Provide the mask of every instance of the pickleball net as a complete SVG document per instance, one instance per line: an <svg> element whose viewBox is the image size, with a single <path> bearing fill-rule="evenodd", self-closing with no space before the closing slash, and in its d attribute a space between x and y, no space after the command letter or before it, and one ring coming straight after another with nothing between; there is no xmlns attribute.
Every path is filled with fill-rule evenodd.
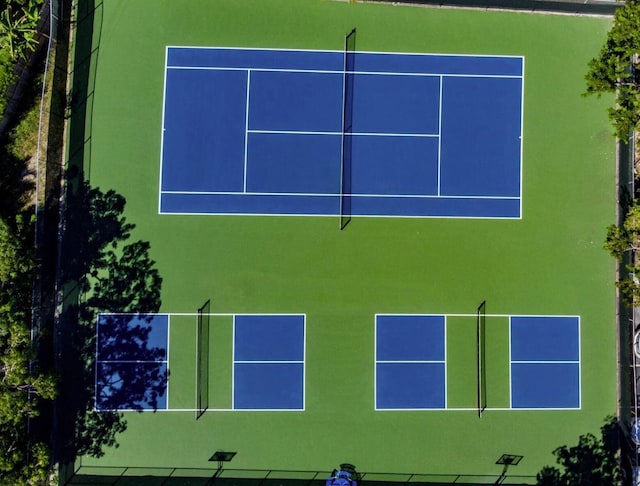
<svg viewBox="0 0 640 486"><path fill-rule="evenodd" d="M484 301L477 307L477 319L476 323L477 337L477 409L478 417L481 418L483 413L487 406L486 368L486 301Z"/></svg>
<svg viewBox="0 0 640 486"><path fill-rule="evenodd" d="M197 405L196 406L196 420L202 416L209 407L209 356L210 316L210 300L208 300L197 310L197 339L196 396Z"/></svg>
<svg viewBox="0 0 640 486"><path fill-rule="evenodd" d="M344 47L343 95L341 163L340 206L340 229L342 230L348 225L351 220L352 188L352 146L353 138L351 135L353 131L353 109L354 87L354 77L356 38L356 30L355 28L345 36Z"/></svg>

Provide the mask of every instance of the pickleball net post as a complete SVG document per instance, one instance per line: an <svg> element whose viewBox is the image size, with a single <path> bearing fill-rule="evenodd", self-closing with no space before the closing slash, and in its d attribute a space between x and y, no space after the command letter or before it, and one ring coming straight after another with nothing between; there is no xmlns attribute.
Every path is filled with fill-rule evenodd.
<svg viewBox="0 0 640 486"><path fill-rule="evenodd" d="M209 406L209 350L210 346L209 342L210 330L210 300L207 300L197 311L197 337L196 341L197 345L196 354L197 352L196 367L196 421L205 413Z"/></svg>
<svg viewBox="0 0 640 486"><path fill-rule="evenodd" d="M486 299L477 307L477 319L476 323L477 339L477 409L478 417L481 418L483 413L487 406L486 375Z"/></svg>
<svg viewBox="0 0 640 486"><path fill-rule="evenodd" d="M356 29L354 28L345 36L344 47L343 94L342 127L341 150L341 172L340 195L340 230L342 230L348 225L351 220L352 188L352 149L354 81L356 38Z"/></svg>

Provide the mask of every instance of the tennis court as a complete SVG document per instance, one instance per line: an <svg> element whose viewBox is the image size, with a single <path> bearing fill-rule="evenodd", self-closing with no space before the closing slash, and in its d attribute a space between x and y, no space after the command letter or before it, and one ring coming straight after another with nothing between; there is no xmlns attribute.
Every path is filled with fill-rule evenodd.
<svg viewBox="0 0 640 486"><path fill-rule="evenodd" d="M196 214L319 215L442 217L515 218L521 217L522 113L524 81L523 57L378 53L368 52L168 47L166 53L164 112L161 165L160 213Z"/></svg>
<svg viewBox="0 0 640 486"><path fill-rule="evenodd" d="M95 364L85 384L95 387L95 402L86 404L119 445L104 442L101 455L85 455L75 463L79 474L95 474L91 481L134 483L145 474L174 480L194 474L211 479L216 451L234 453L219 477L281 481L323 481L340 463L354 464L370 483L494 484L504 467L496 462L504 455L523 456L508 472L512 484L535 484L535 473L556 462L552 451L598 429L617 406L614 263L602 248L605 229L615 216L615 151L606 114L607 99L583 98L585 65L598 51L608 26L607 19L311 0L233 1L190 0L188 6L165 0L110 0L97 7L94 30L77 40L88 45L91 78L85 116L71 120L79 125L74 162L82 155L84 173L91 186L123 195L125 221L136 226L113 253L138 240L149 242L149 256L162 277L159 308L97 308ZM116 413L127 423L125 431L108 428Z"/></svg>

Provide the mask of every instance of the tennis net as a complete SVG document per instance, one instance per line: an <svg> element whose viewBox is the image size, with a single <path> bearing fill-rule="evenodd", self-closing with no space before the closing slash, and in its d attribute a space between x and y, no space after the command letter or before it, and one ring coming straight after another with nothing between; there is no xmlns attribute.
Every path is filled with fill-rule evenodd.
<svg viewBox="0 0 640 486"><path fill-rule="evenodd" d="M486 377L486 301L484 301L477 307L477 405L478 417L481 418L483 413L487 406Z"/></svg>
<svg viewBox="0 0 640 486"><path fill-rule="evenodd" d="M356 30L355 28L345 36L344 55L343 92L342 146L341 149L341 172L340 205L340 230L344 229L351 220L352 186L352 154L353 110L354 78L355 53L356 43Z"/></svg>
<svg viewBox="0 0 640 486"><path fill-rule="evenodd" d="M197 347L196 390L197 403L196 416L196 420L202 416L209 406L209 346L210 324L210 300L207 300L203 306L198 309L197 314Z"/></svg>

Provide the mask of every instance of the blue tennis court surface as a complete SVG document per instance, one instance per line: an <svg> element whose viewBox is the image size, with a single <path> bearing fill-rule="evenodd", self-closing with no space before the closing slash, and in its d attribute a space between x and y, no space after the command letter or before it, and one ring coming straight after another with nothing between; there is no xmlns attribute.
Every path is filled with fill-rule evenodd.
<svg viewBox="0 0 640 486"><path fill-rule="evenodd" d="M96 333L96 366L95 409L100 410L122 410L167 409L168 360L168 343L169 321L168 315L106 314L99 314Z"/></svg>
<svg viewBox="0 0 640 486"><path fill-rule="evenodd" d="M304 51L292 50L167 47L166 59L159 212L184 214L339 215L345 197L352 216L521 218L522 170L521 166L524 59L519 57L407 54L357 52L350 54L352 70L345 74L345 53L338 51ZM348 132L343 125L345 105L350 108ZM347 78L353 94L345 101ZM344 171L348 169L349 187L344 186ZM343 168L344 147L350 150Z"/></svg>
<svg viewBox="0 0 640 486"><path fill-rule="evenodd" d="M236 315L234 319L233 376L233 410L304 410L305 319L304 315Z"/></svg>

